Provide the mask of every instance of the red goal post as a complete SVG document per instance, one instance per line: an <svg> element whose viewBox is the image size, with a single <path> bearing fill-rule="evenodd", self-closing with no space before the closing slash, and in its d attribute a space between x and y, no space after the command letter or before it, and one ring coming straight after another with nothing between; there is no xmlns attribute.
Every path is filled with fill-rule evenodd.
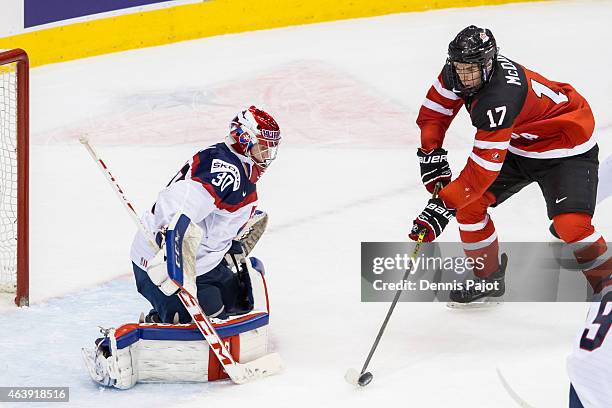
<svg viewBox="0 0 612 408"><path fill-rule="evenodd" d="M0 292L15 292L15 303L19 306L25 306L29 304L28 190L29 156L29 65L27 53L20 49L4 51L0 49Z"/></svg>

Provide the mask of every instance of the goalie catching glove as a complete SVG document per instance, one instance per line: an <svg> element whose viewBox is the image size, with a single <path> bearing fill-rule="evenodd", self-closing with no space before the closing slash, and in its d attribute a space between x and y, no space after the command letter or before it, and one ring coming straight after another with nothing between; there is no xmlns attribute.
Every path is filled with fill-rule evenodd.
<svg viewBox="0 0 612 408"><path fill-rule="evenodd" d="M244 263L245 259L251 252L265 231L268 223L268 216L266 212L260 210L256 210L248 221L244 226L232 244L225 257L226 262L230 265L235 265L239 271L239 265Z"/></svg>
<svg viewBox="0 0 612 408"><path fill-rule="evenodd" d="M422 242L430 242L435 240L440 235L451 219L455 216L456 210L447 208L444 203L440 198L433 198L429 200L427 205L421 213L414 221L412 229L409 235L410 239L417 241L421 232L426 231Z"/></svg>
<svg viewBox="0 0 612 408"><path fill-rule="evenodd" d="M417 155L419 159L421 176L422 181L427 190L431 193L433 193L435 185L439 182L444 186L451 182L452 173L447 160L447 151L441 147L427 152L419 148L417 151Z"/></svg>
<svg viewBox="0 0 612 408"><path fill-rule="evenodd" d="M197 250L202 238L203 232L201 228L191 222L190 218L180 213L175 215L166 230L157 233L156 240L161 248L156 255L150 262L147 272L151 280L165 295L170 296L176 294L180 289L179 285L183 286L191 293L195 293L195 263Z"/></svg>

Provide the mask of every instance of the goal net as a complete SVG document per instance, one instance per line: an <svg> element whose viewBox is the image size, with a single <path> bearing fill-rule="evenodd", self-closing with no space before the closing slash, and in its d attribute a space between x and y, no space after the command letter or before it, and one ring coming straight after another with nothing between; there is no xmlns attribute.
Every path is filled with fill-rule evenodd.
<svg viewBox="0 0 612 408"><path fill-rule="evenodd" d="M27 55L21 50L0 51L0 292L8 292L15 293L15 303L21 306L28 304L28 298L27 219L28 131L28 64Z"/></svg>

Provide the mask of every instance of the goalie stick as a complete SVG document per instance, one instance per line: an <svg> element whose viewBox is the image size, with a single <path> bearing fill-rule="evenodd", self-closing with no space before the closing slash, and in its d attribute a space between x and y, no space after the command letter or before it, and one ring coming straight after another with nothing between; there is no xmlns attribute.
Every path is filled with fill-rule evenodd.
<svg viewBox="0 0 612 408"><path fill-rule="evenodd" d="M252 361L238 364L227 349L210 321L201 308L197 300L181 285L175 281L179 289L178 296L217 358L232 381L237 384L242 384L260 378L278 373L282 370L282 361L278 353L271 353ZM153 235L149 232L137 214L134 207L118 184L106 165L98 155L87 138L82 136L79 140L87 150L94 161L98 163L100 169L134 222L143 234L147 237L152 248L159 251L159 248L153 239Z"/></svg>

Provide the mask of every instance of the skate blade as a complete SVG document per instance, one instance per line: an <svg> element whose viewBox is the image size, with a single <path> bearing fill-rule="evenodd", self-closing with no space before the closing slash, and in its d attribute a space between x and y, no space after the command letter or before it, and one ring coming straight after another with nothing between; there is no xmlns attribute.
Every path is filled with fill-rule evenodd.
<svg viewBox="0 0 612 408"><path fill-rule="evenodd" d="M488 298L474 302L468 303L463 303L455 302L451 301L447 302L446 306L451 309L463 310L478 309L483 309L496 307L502 305L504 302L503 298L499 297L500 298Z"/></svg>

